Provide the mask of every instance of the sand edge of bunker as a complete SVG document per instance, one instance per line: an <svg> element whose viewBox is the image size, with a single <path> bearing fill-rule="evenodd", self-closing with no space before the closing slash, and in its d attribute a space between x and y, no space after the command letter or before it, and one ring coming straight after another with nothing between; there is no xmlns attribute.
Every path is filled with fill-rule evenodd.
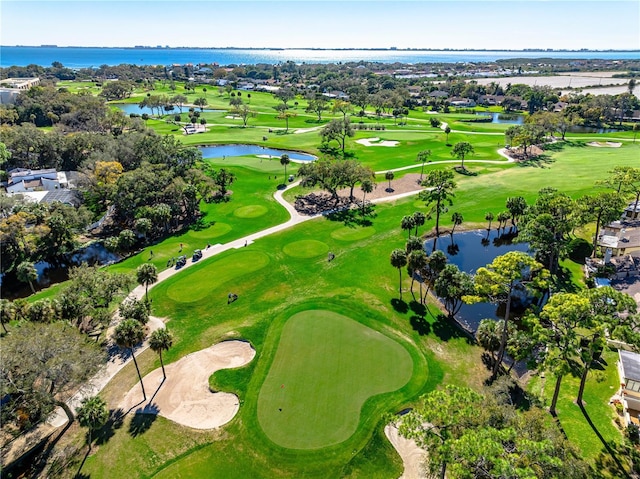
<svg viewBox="0 0 640 479"><path fill-rule="evenodd" d="M165 366L166 377L163 381L162 368L156 369L143 378L143 383L147 392L147 400L143 401L139 382L125 395L119 406L122 411L143 414L155 414L160 415L178 424L196 429L214 429L222 426L232 420L239 411L240 401L235 394L224 392L214 392L209 389L209 377L218 370L242 367L254 359L256 352L249 342L240 340L229 340L220 342L209 347L187 355L175 362Z"/></svg>

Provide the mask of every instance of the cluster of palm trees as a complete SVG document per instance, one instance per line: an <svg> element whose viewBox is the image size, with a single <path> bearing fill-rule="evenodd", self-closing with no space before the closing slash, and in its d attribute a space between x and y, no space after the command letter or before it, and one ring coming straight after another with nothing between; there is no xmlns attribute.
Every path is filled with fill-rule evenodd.
<svg viewBox="0 0 640 479"><path fill-rule="evenodd" d="M155 283L158 279L158 273L154 264L146 263L137 268L136 274L138 283L145 286L145 308L147 313L146 317L125 317L115 328L112 339L119 347L129 350L139 378L144 401L148 400L135 354L134 349L146 339L146 322L150 305L148 297L148 291L149 285ZM92 434L104 426L108 420L109 414L106 402L98 396L83 399L77 411L77 417L80 425L88 429L87 444L91 451ZM149 337L149 347L159 355L164 379L167 379L163 361L162 353L169 350L173 343L173 336L165 327L153 331ZM124 311L125 307L119 310Z"/></svg>

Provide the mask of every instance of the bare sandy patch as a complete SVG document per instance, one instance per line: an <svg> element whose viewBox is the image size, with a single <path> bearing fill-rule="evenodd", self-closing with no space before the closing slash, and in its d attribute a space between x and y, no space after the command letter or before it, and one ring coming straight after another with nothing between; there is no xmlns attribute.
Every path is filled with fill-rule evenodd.
<svg viewBox="0 0 640 479"><path fill-rule="evenodd" d="M422 467L423 458L425 454L424 450L417 446L414 440L406 439L400 435L397 427L392 424L388 424L384 430L385 434L402 459L404 468L404 472L399 479L420 479L426 477Z"/></svg>
<svg viewBox="0 0 640 479"><path fill-rule="evenodd" d="M400 143L398 141L390 140L381 140L377 137L373 137L375 138L360 139L355 142L369 147L372 146L395 147Z"/></svg>
<svg viewBox="0 0 640 479"><path fill-rule="evenodd" d="M165 367L167 377L164 381L161 367L142 378L147 394L147 401L142 401L142 394L139 382L124 397L119 407L126 412L133 411L140 413L158 414L179 424L198 429L214 429L228 423L239 411L239 400L235 394L210 391L208 383L209 378L216 370L240 367L250 362L255 356L255 351L248 342L234 340L219 343L203 350L192 353Z"/></svg>
<svg viewBox="0 0 640 479"><path fill-rule="evenodd" d="M590 142L586 144L589 146L596 147L600 147L617 148L621 147L622 143L618 142L608 142L610 141L605 142L601 142L593 141L595 142Z"/></svg>

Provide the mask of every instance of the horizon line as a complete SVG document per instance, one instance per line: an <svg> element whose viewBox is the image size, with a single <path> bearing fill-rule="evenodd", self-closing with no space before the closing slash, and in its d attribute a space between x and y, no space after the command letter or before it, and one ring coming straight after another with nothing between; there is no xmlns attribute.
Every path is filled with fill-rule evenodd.
<svg viewBox="0 0 640 479"><path fill-rule="evenodd" d="M536 47L515 49L481 48L445 48L407 47L344 47L340 48L336 47L270 47L248 46L180 46L158 45L106 46L68 45L47 44L33 45L25 45L21 44L9 45L4 45L0 44L0 48L90 48L113 49L155 49L159 50L176 49L206 49L215 50L219 49L252 50L298 50L321 51L351 51L355 50L396 51L476 51L499 52L557 52L561 51L568 52L640 52L640 48L612 48L602 49L580 48L548 48Z"/></svg>

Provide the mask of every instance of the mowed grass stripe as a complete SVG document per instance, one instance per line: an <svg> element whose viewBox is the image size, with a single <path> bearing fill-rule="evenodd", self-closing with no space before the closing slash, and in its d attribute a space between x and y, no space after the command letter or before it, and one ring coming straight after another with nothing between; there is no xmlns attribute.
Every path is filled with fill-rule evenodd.
<svg viewBox="0 0 640 479"><path fill-rule="evenodd" d="M413 362L408 352L399 344L386 336L347 317L330 311L315 310L298 313L290 318L284 327L273 363L259 393L257 411L259 422L267 437L280 446L295 449L316 449L346 441L357 429L363 404L371 396L397 390L407 384L413 374Z"/></svg>
<svg viewBox="0 0 640 479"><path fill-rule="evenodd" d="M270 259L267 254L257 251L241 251L200 267L195 266L181 273L179 279L169 286L166 291L167 296L173 300L180 303L195 302L207 297L213 291L226 284L233 290L233 280L244 275L258 271L270 263Z"/></svg>

